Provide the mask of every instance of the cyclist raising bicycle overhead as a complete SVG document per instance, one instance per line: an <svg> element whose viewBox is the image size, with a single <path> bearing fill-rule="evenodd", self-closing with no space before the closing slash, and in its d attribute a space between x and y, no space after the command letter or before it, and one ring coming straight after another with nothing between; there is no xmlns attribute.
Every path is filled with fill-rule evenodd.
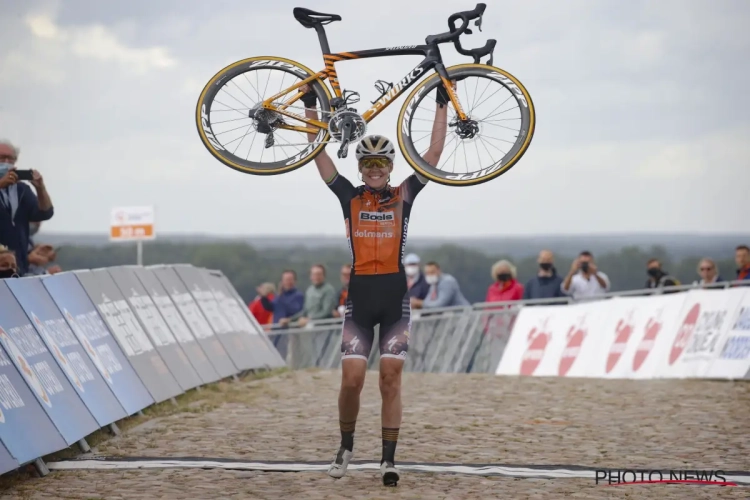
<svg viewBox="0 0 750 500"><path fill-rule="evenodd" d="M394 457L402 415L401 388L401 375L408 348L411 313L406 277L402 261L411 209L415 198L428 180L414 172L396 187L391 187L389 183L395 157L394 143L383 136L369 135L360 141L356 149L359 170L364 184L358 187L339 174L332 160L323 149L314 159L322 178L339 199L344 213L346 232L353 261L342 334L342 378L338 402L341 439L340 448L328 472L334 479L343 477L353 456L353 436L360 405L360 394L364 384L368 360L374 340L374 326L379 324L379 348L380 352L379 383L382 400L382 454L380 470L384 486L395 486L399 478ZM437 91L435 116L429 148L422 158L435 167L443 151L447 127L447 105L449 98L442 84ZM306 118L318 119L315 93L307 86L302 86ZM308 134L308 140L315 141L315 134Z"/></svg>

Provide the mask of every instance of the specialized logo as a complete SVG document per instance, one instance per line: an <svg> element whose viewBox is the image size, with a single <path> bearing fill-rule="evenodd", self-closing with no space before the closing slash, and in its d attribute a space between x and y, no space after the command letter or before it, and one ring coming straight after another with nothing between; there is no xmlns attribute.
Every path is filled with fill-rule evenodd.
<svg viewBox="0 0 750 500"><path fill-rule="evenodd" d="M400 81L396 84L387 92L383 96L377 100L373 106L363 113L363 118L368 118L378 112L392 100L396 97L412 82L423 73L424 68L420 66L415 68Z"/></svg>
<svg viewBox="0 0 750 500"><path fill-rule="evenodd" d="M670 352L669 361L669 365L673 365L682 354L689 342L695 329L701 311L700 304L696 303L690 310L683 321L683 323L678 332Z"/></svg>
<svg viewBox="0 0 750 500"><path fill-rule="evenodd" d="M650 318L645 328L645 334L638 346L633 359L632 367L634 372L638 371L645 361L655 344L655 340L661 329L662 325L658 318Z"/></svg>
<svg viewBox="0 0 750 500"><path fill-rule="evenodd" d="M384 50L388 51L396 50L411 49L416 48L416 45L407 45L405 46L399 46L389 47Z"/></svg>
<svg viewBox="0 0 750 500"><path fill-rule="evenodd" d="M551 335L548 333L538 330L535 326L529 333L527 339L529 344L522 358L520 374L529 376L534 374L540 363L543 357Z"/></svg>
<svg viewBox="0 0 750 500"><path fill-rule="evenodd" d="M616 336L609 352L607 359L605 373L609 373L614 369L627 346L628 341L633 331L632 316L632 310L626 319L620 319L615 329Z"/></svg>

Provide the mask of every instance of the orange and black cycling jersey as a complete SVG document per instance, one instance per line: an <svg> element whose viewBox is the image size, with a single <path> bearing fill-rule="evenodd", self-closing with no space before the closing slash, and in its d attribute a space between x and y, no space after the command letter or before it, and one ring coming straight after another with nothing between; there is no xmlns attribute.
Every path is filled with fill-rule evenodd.
<svg viewBox="0 0 750 500"><path fill-rule="evenodd" d="M402 258L406 242L409 218L414 199L425 185L414 173L395 188L388 186L384 190L376 191L363 185L356 188L345 178L337 174L327 184L340 200L345 220L346 233L352 258L352 275L377 275L403 272Z"/></svg>

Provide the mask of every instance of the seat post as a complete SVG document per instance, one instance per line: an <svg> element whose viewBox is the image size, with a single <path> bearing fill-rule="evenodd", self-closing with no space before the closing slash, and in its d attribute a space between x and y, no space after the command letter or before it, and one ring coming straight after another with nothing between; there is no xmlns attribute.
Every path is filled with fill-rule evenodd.
<svg viewBox="0 0 750 500"><path fill-rule="evenodd" d="M318 35L319 40L321 48L324 54L331 54L330 49L325 30L322 24L316 23L314 27Z"/></svg>

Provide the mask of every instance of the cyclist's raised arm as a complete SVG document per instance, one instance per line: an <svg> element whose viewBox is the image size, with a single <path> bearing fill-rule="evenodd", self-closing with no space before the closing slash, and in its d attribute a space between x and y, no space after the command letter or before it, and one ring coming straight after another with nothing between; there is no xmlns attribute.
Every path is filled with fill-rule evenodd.
<svg viewBox="0 0 750 500"><path fill-rule="evenodd" d="M447 131L447 112L448 108L447 104L450 100L442 84L437 87L436 109L430 142L430 146L427 152L423 157L425 161L434 167L437 167L440 158L443 152ZM455 82L452 83L455 91Z"/></svg>
<svg viewBox="0 0 750 500"><path fill-rule="evenodd" d="M314 159L315 163L321 177L324 181L329 182L334 178L337 173L335 165L330 157L324 149ZM305 118L319 120L318 112L315 104L316 100L316 96L307 85L300 87L300 91L307 93L301 100L305 103ZM316 139L316 134L308 133L308 141L312 142Z"/></svg>

